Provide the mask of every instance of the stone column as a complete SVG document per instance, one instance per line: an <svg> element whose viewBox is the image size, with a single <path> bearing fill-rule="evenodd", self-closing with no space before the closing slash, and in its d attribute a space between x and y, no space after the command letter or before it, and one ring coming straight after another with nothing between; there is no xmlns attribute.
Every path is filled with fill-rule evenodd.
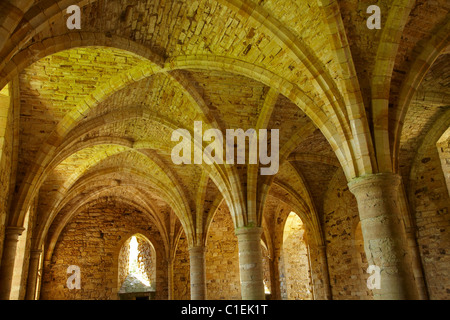
<svg viewBox="0 0 450 320"><path fill-rule="evenodd" d="M19 236L22 234L25 229L21 227L7 227L5 234L4 247L1 267L0 270L0 300L9 300L10 296L16 253Z"/></svg>
<svg viewBox="0 0 450 320"><path fill-rule="evenodd" d="M198 247L193 247L189 249L190 255L190 271L191 293L191 300L206 300L206 266L205 257L206 249L203 245Z"/></svg>
<svg viewBox="0 0 450 320"><path fill-rule="evenodd" d="M369 265L378 266L381 270L381 288L373 290L374 299L381 300L404 300L417 298L417 290L414 284L408 258L408 247L403 223L399 208L398 193L401 177L394 174L384 173L369 175L356 179L349 183L350 190L355 196L357 200L366 255Z"/></svg>
<svg viewBox="0 0 450 320"><path fill-rule="evenodd" d="M252 227L245 227L243 228L238 228L235 232L238 238L239 254L240 274L241 290L242 300L265 300L265 294L263 278L263 268L261 246L261 242L262 228Z"/></svg>
<svg viewBox="0 0 450 320"><path fill-rule="evenodd" d="M32 250L30 253L29 269L28 273L28 277L26 295L26 300L35 300L36 291L37 279L38 272L39 268L39 262L41 254L42 254L42 250Z"/></svg>

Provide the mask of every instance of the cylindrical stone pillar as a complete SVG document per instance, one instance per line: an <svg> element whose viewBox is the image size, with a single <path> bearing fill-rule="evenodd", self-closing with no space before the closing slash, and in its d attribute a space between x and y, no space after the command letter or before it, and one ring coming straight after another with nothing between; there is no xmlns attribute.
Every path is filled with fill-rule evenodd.
<svg viewBox="0 0 450 320"><path fill-rule="evenodd" d="M241 290L242 300L265 300L265 294L263 272L263 267L261 247L261 242L262 228L252 227L248 228L244 227L236 230L236 234L238 238L240 274Z"/></svg>
<svg viewBox="0 0 450 320"><path fill-rule="evenodd" d="M7 227L6 230L4 243L4 247L1 266L0 271L0 300L9 300L10 296L14 267L15 260L17 247L19 237L25 229L21 227Z"/></svg>
<svg viewBox="0 0 450 320"><path fill-rule="evenodd" d="M406 242L406 236L400 212L398 201L398 190L401 180L400 176L388 173L370 175L356 179L349 183L350 190L355 196L357 200L366 255L369 264L379 267L381 271L381 288L373 290L374 299L381 300L394 300L417 299L417 294L408 258L408 246Z"/></svg>
<svg viewBox="0 0 450 320"><path fill-rule="evenodd" d="M206 266L205 257L206 249L203 245L198 247L193 247L189 249L190 255L190 271L191 293L191 300L206 300Z"/></svg>
<svg viewBox="0 0 450 320"><path fill-rule="evenodd" d="M39 262L41 254L42 254L42 250L32 250L30 253L29 269L28 276L27 287L26 296L26 300L35 300L36 292L37 278L39 266Z"/></svg>

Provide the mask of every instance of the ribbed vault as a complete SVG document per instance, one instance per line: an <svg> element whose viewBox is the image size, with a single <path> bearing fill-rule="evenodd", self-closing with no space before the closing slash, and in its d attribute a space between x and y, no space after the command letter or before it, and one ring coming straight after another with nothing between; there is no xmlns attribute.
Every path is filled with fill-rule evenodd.
<svg viewBox="0 0 450 320"><path fill-rule="evenodd" d="M36 200L38 204L37 230L33 245L36 250L45 244L48 261L62 231L73 217L99 199L112 199L147 214L163 237L167 259L172 259L183 231L190 247L203 245L216 209L227 204L235 227L262 225L266 242L271 251L271 222L283 210L294 210L302 219L312 244L323 247L325 241L322 228L325 198L331 181L342 172L348 181L376 173L400 173L407 181L419 149L437 121L445 122L448 108L449 48L449 2L445 1L405 0L377 1L383 14L383 30L369 30L366 25L368 1L221 0L176 1L120 0L72 1L82 9L82 30L67 30L66 0L6 2L0 17L0 89L8 84L11 89L18 141L16 145L17 171L9 200L8 226L23 226L26 214ZM171 158L173 130L182 129L194 136L194 121L202 121L204 129L280 129L280 168L276 176L260 177L258 165L175 165ZM196 146L204 150L208 142Z"/></svg>

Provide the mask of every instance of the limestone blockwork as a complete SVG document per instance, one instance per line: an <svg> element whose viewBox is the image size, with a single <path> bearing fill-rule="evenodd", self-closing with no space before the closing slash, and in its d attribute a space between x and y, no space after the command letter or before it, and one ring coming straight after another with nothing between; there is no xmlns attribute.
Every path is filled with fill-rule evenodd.
<svg viewBox="0 0 450 320"><path fill-rule="evenodd" d="M128 267L129 259L124 260L124 251L129 254L129 250L123 249L129 247L130 239L133 235L138 233L148 238L157 249L161 244L161 239L149 217L145 213L138 211L132 211L118 202L105 199L81 211L79 215L65 227L55 248L51 260L45 260L41 292L41 299L119 299L118 293L126 277L130 273ZM152 257L152 253L148 253L149 259L148 263L154 264L154 268L147 266L148 277L157 281L153 285L158 293L157 299L167 299L167 270L164 266L162 257ZM81 273L81 285L79 290L70 290L67 285L67 280L71 274L67 274L67 268L72 265L79 266ZM145 250L138 250L141 257L146 254ZM138 248L143 246L140 239ZM140 259L143 264L147 260ZM123 269L127 269L124 275Z"/></svg>
<svg viewBox="0 0 450 320"><path fill-rule="evenodd" d="M450 159L450 1L414 0L343 1L333 0L168 0L8 1L0 3L0 299L118 300L122 286L146 291L150 300L255 300L296 300L449 299ZM241 145L239 140L221 144L220 135L241 129L250 136L255 129L259 143ZM67 3L80 6L80 29L67 27ZM381 29L369 29L367 9L372 3L381 9ZM254 162L251 146L259 150Z"/></svg>

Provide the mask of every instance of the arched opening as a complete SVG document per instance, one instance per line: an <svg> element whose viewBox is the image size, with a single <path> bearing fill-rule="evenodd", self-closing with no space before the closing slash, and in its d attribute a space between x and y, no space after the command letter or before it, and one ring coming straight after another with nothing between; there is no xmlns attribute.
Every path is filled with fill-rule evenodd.
<svg viewBox="0 0 450 320"><path fill-rule="evenodd" d="M437 147L445 180L446 188L447 186L447 191L450 196L450 128L448 128L438 141L437 143Z"/></svg>
<svg viewBox="0 0 450 320"><path fill-rule="evenodd" d="M409 193L409 198L415 221L417 242L425 279L426 293L431 300L440 299L448 296L449 281L447 276L448 272L448 252L449 240L448 233L450 186L450 131L448 123L450 109L436 122L423 139L422 143L415 157L410 174Z"/></svg>
<svg viewBox="0 0 450 320"><path fill-rule="evenodd" d="M281 298L284 300L313 300L312 285L310 274L310 265L308 247L305 238L305 227L299 216L295 213L291 212L286 221L283 233L283 237L282 252L280 262L280 284Z"/></svg>
<svg viewBox="0 0 450 320"><path fill-rule="evenodd" d="M142 235L136 234L129 238L122 247L119 254L119 273L118 271L119 296L121 300L130 300L153 299L155 294L156 274L156 253L154 247L148 239Z"/></svg>
<svg viewBox="0 0 450 320"><path fill-rule="evenodd" d="M11 103L9 84L7 84L4 88L0 90L0 161L3 156L4 151L4 146L7 133L8 125L7 126L8 121L8 117L11 112L11 111L10 107Z"/></svg>
<svg viewBox="0 0 450 320"><path fill-rule="evenodd" d="M263 263L263 267L264 285L266 297L267 301L271 295L271 286L270 265L270 256L269 251L264 241L262 239L261 242L261 247Z"/></svg>

